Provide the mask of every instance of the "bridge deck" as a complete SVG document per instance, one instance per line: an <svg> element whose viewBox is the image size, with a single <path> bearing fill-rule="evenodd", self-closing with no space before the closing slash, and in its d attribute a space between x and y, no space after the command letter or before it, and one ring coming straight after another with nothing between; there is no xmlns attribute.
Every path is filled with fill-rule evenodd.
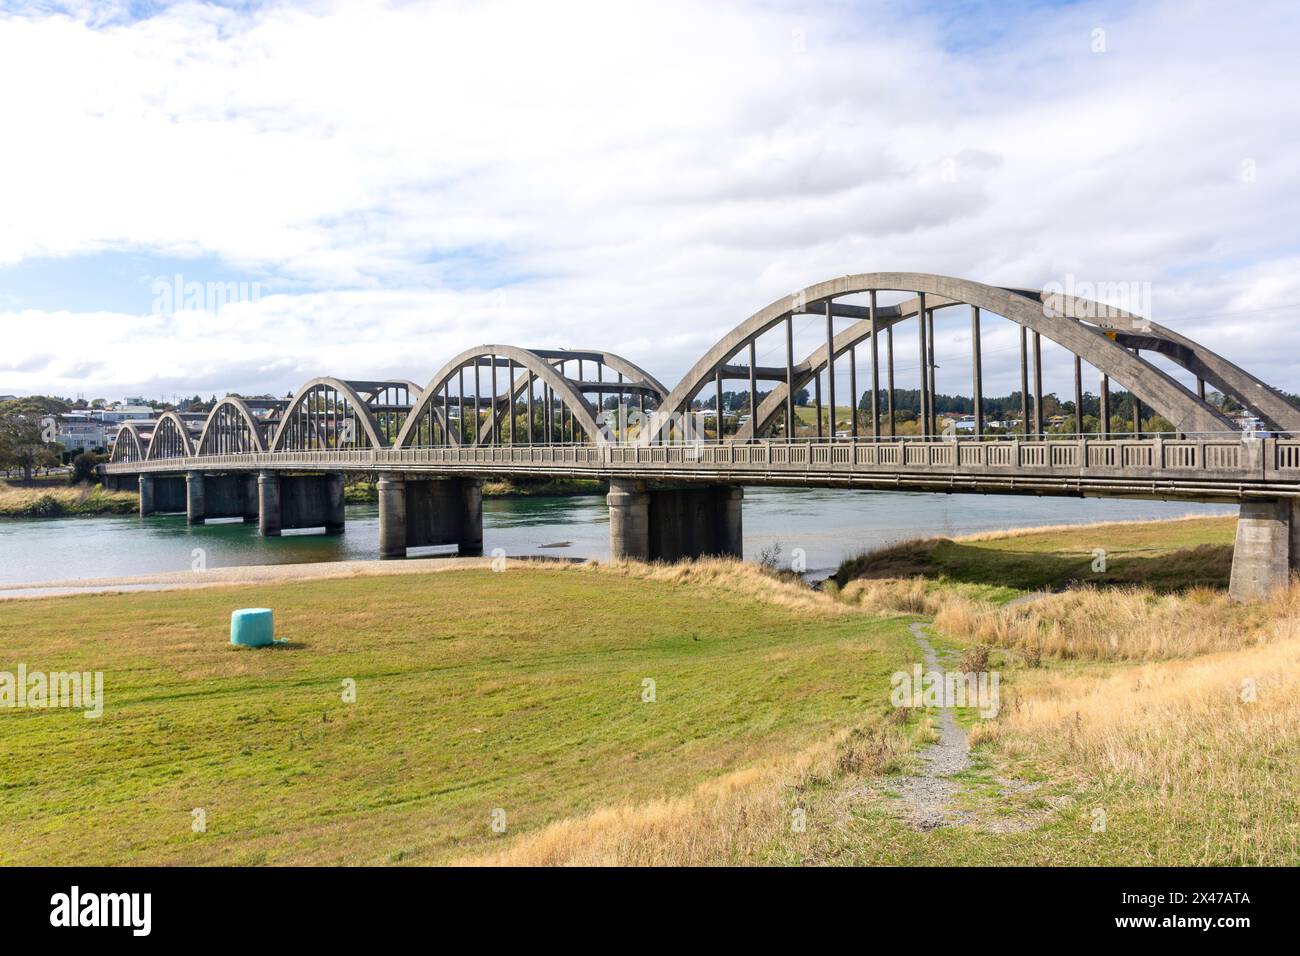
<svg viewBox="0 0 1300 956"><path fill-rule="evenodd" d="M1254 498L1300 497L1300 440L1223 438L1210 440L1150 440L926 441L773 441L682 444L496 445L277 452L183 457L114 463L101 467L108 474L259 470L295 472L376 471L439 475L482 475L637 479L831 487L889 488L920 491L1130 497L1233 502Z"/></svg>

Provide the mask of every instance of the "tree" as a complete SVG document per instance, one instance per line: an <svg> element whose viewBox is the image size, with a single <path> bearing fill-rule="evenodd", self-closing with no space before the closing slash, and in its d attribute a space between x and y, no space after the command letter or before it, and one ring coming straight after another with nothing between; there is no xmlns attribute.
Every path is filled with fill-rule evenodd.
<svg viewBox="0 0 1300 956"><path fill-rule="evenodd" d="M84 451L73 458L73 464L72 483L77 484L94 481L96 477L96 467L101 458L93 453Z"/></svg>
<svg viewBox="0 0 1300 956"><path fill-rule="evenodd" d="M6 469L17 467L23 470L25 480L31 481L33 469L39 467L52 467L60 463L59 446L45 440L39 416L28 411L21 411L19 402L9 402L0 407L0 464Z"/></svg>

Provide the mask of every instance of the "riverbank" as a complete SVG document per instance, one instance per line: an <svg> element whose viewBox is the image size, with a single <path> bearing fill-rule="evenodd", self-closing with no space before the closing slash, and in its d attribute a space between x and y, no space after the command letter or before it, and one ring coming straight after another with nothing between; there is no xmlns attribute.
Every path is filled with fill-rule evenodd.
<svg viewBox="0 0 1300 956"><path fill-rule="evenodd" d="M99 485L60 485L50 482L35 486L16 486L0 481L0 518L52 518L74 516L118 515L134 513L138 508L138 497L135 493L110 491Z"/></svg>

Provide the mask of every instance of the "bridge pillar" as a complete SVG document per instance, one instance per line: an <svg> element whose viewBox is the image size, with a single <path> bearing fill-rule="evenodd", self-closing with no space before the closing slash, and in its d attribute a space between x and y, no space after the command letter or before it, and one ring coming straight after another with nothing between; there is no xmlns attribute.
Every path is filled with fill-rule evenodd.
<svg viewBox="0 0 1300 956"><path fill-rule="evenodd" d="M437 545L456 544L458 554L465 556L481 554L483 549L482 520L482 480L473 478L430 479L386 474L379 480L380 542L380 558L405 557L408 548Z"/></svg>
<svg viewBox="0 0 1300 956"><path fill-rule="evenodd" d="M381 475L377 483L379 510L379 549L381 558L400 558L406 555L407 524L405 498L405 481L400 477Z"/></svg>
<svg viewBox="0 0 1300 956"><path fill-rule="evenodd" d="M675 561L712 555L741 557L743 548L743 527L742 518L743 488L731 485L672 488L648 488L644 483L614 479L607 500L610 508L611 560Z"/></svg>
<svg viewBox="0 0 1300 956"><path fill-rule="evenodd" d="M279 475L277 492L278 516L275 523L277 529L322 528L329 534L343 533L345 520L342 473Z"/></svg>
<svg viewBox="0 0 1300 956"><path fill-rule="evenodd" d="M611 479L607 502L610 513L610 538L611 560L615 562L630 560L650 561L649 528L649 495L644 482L619 479Z"/></svg>
<svg viewBox="0 0 1300 956"><path fill-rule="evenodd" d="M139 486L139 513L141 517L151 515L155 509L155 494L154 477L149 474L140 474L138 478Z"/></svg>
<svg viewBox="0 0 1300 956"><path fill-rule="evenodd" d="M201 472L187 472L185 477L186 487L186 515L187 525L203 524L205 520L205 509L204 476Z"/></svg>
<svg viewBox="0 0 1300 956"><path fill-rule="evenodd" d="M273 471L260 471L257 477L257 493L259 534L266 536L279 536L281 532L280 477L278 473Z"/></svg>
<svg viewBox="0 0 1300 956"><path fill-rule="evenodd" d="M1288 585L1291 570L1297 567L1298 556L1294 548L1297 536L1297 504L1290 500L1252 499L1241 502L1233 555L1229 592L1234 599L1243 602L1262 600Z"/></svg>

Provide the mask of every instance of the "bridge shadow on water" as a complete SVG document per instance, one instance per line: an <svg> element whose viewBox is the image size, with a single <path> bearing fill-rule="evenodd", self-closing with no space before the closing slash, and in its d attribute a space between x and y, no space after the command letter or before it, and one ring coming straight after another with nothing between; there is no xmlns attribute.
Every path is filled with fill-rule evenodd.
<svg viewBox="0 0 1300 956"><path fill-rule="evenodd" d="M1233 549L1231 544L1209 543L1175 549L1139 548L1109 551L1102 556L1104 540L1098 535L1098 549L1084 550L1072 545L1058 550L1016 546L1013 539L961 542L943 538L910 540L847 560L833 578L842 586L855 579L923 578L1028 590L1057 590L1084 585L1102 588L1144 586L1161 593L1182 592L1194 587L1228 588Z"/></svg>

